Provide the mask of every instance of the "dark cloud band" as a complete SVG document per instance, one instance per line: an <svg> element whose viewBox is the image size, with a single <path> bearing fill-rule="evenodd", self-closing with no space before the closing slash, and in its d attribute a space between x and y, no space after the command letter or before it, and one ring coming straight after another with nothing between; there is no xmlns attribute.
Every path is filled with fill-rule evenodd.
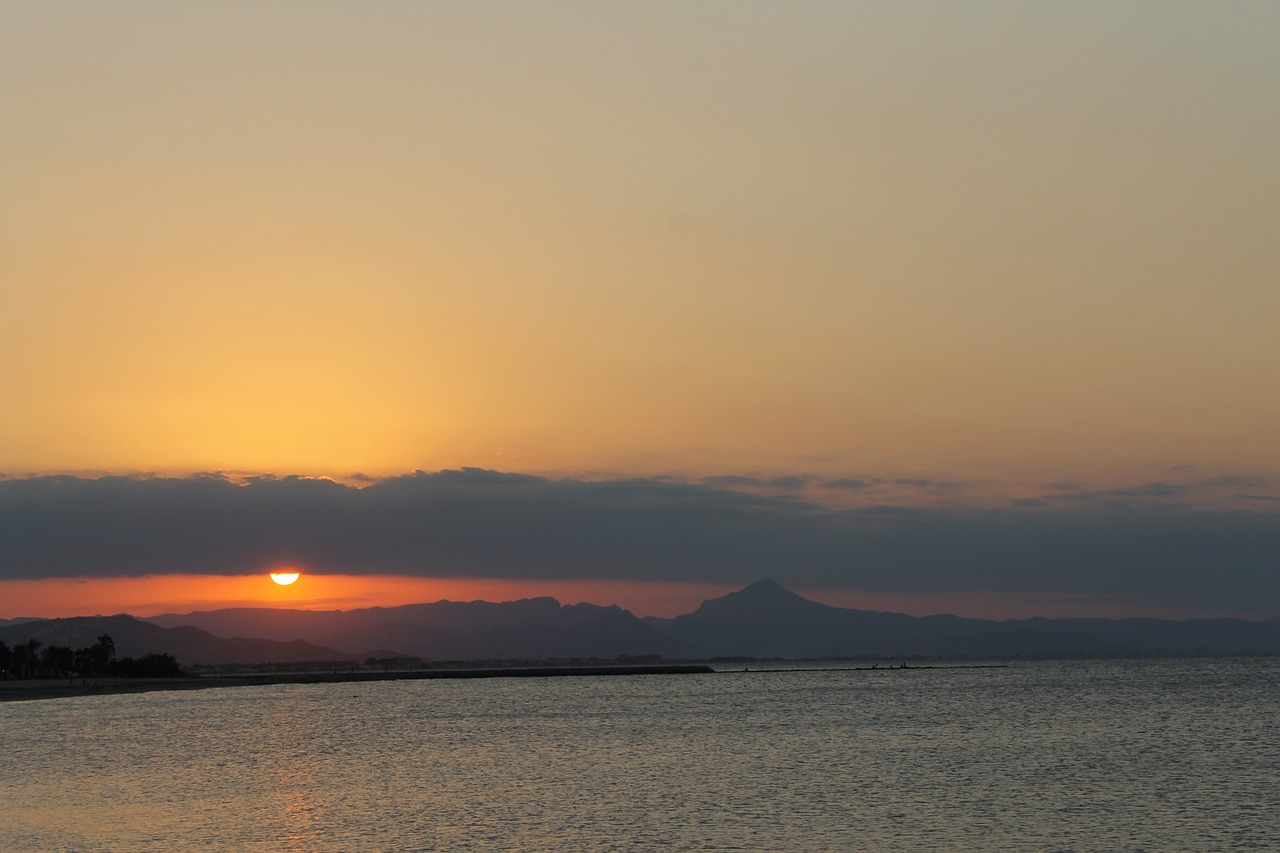
<svg viewBox="0 0 1280 853"><path fill-rule="evenodd" d="M1156 603L1280 611L1276 561L1280 553L1280 513L1272 511L1207 511L1181 507L1108 505L915 508L884 506L837 510L789 497L738 491L723 485L643 478L585 481L467 469L392 478L359 488L324 480L289 477L234 482L217 476L184 478L44 477L0 481L0 579L181 573L241 574L287 561L325 572L562 579L583 578L699 581L738 584L766 575L802 587L895 592L1026 591L1138 596Z"/></svg>

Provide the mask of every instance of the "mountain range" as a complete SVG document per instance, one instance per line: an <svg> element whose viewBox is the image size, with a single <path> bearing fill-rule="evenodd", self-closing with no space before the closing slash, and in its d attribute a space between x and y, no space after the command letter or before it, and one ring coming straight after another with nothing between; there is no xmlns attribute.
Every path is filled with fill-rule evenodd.
<svg viewBox="0 0 1280 853"><path fill-rule="evenodd" d="M588 604L563 605L550 597L507 602L442 602L338 611L312 611L266 608L236 608L139 618L125 615L0 622L0 640L12 645L33 637L46 645L89 646L103 633L111 634L119 656L168 653L185 665L361 660L371 657L414 657L429 661L575 659L653 656L696 659L716 658L977 657L1175 654L1280 654L1280 619L1258 622L1231 619L1167 620L1143 618L982 620L943 615L925 617L833 607L801 597L766 578L743 589L702 603L695 611L672 618L639 617L619 607Z"/></svg>

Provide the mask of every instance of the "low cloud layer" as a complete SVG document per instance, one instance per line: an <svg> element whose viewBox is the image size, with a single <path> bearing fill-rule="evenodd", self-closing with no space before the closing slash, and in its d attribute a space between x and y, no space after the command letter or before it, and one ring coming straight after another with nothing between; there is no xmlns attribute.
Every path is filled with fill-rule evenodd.
<svg viewBox="0 0 1280 853"><path fill-rule="evenodd" d="M244 574L289 561L319 572L528 579L629 579L740 584L767 575L798 588L886 592L1047 592L1133 598L1160 605L1280 612L1280 513L1263 501L1253 510L1209 511L1180 505L1125 504L1113 490L1108 503L1034 499L1001 508L872 506L839 510L796 498L742 491L734 481L685 483L664 479L573 480L468 469L392 478L361 487L307 478L259 478L237 483L221 477L88 479L59 476L0 481L0 579L120 576L179 573ZM854 481L832 481L826 488L862 490Z"/></svg>

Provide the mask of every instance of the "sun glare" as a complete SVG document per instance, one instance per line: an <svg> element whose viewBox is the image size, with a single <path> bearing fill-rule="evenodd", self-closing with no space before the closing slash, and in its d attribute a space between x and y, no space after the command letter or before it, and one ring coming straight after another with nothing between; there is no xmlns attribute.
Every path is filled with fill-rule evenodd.
<svg viewBox="0 0 1280 853"><path fill-rule="evenodd" d="M295 572L274 572L270 574L271 581L279 585L286 586L292 584L299 579L301 573Z"/></svg>

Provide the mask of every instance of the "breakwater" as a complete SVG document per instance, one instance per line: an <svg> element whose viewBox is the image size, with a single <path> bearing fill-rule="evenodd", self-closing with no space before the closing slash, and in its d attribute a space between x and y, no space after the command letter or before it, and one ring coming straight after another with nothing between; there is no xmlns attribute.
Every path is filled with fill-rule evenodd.
<svg viewBox="0 0 1280 853"><path fill-rule="evenodd" d="M169 690L183 690L290 684L352 683L403 680L488 678L523 678L702 674L715 672L710 666L697 664L646 664L642 665L607 665L504 667L490 667L379 671L353 671L218 675L156 679L138 678L99 678L73 684L64 679L0 682L0 701L29 700Z"/></svg>

